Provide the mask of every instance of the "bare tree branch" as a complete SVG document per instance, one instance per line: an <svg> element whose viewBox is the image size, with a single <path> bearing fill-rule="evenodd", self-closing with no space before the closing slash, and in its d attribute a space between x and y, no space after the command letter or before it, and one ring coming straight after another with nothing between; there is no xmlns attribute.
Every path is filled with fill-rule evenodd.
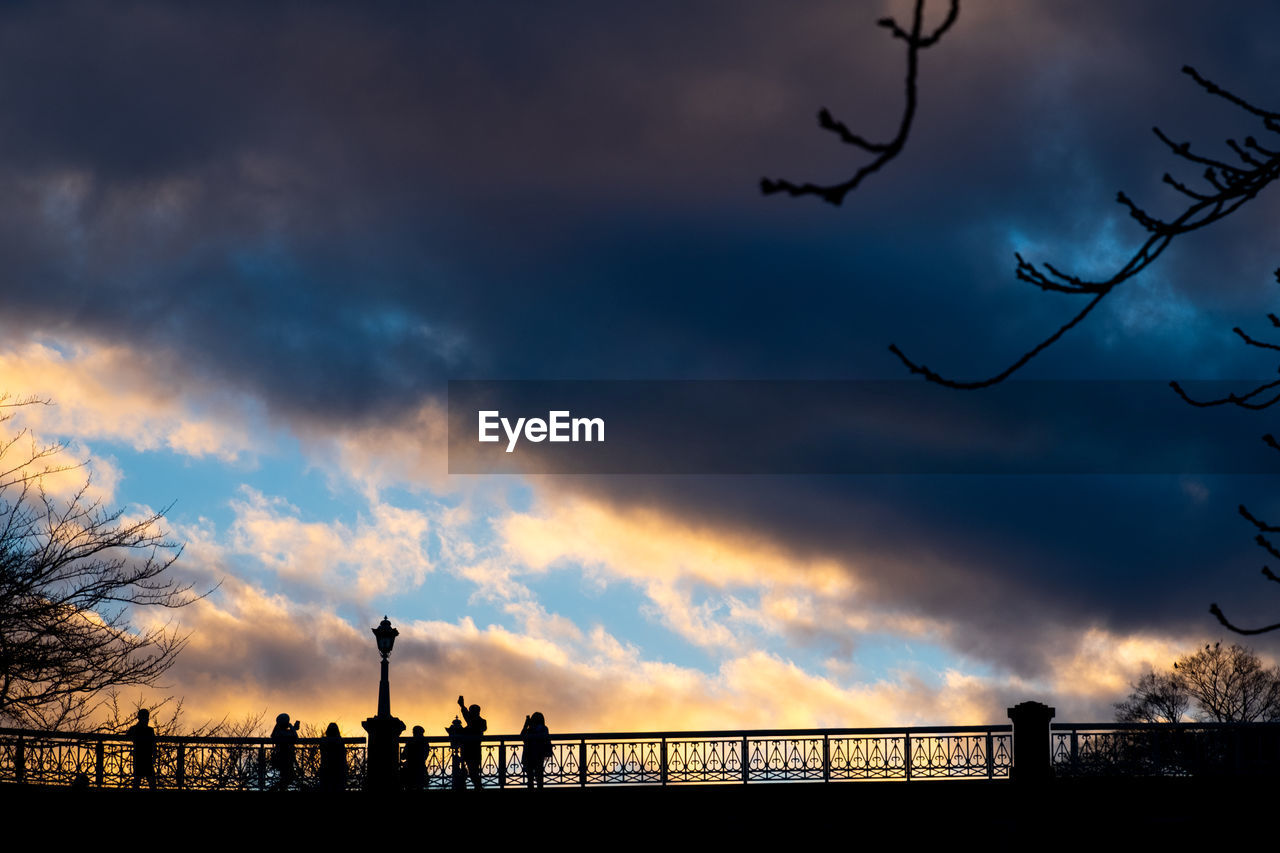
<svg viewBox="0 0 1280 853"><path fill-rule="evenodd" d="M957 19L959 11L959 0L950 0L947 16L939 26L926 35L923 26L925 0L916 0L910 30L903 29L892 17L882 18L876 24L889 30L893 37L904 40L907 46L907 68L903 109L896 135L887 142L877 143L851 131L843 122L834 118L825 106L818 113L818 126L833 133L843 142L875 156L872 160L858 169L851 178L841 183L826 185L810 183L797 184L785 179L761 179L761 190L766 195L784 192L792 196L814 195L838 207L849 192L857 188L866 177L878 171L901 153L910 132L917 106L917 81L920 51L936 44Z"/></svg>
<svg viewBox="0 0 1280 853"><path fill-rule="evenodd" d="M1247 137L1242 144L1229 138L1226 144L1244 165L1235 165L1192 152L1189 142L1176 143L1156 127L1154 133L1178 158L1207 167L1203 176L1210 189L1203 191L1193 190L1166 174L1163 179L1191 202L1175 219L1166 221L1153 216L1122 192L1116 198L1149 235L1130 258L1107 278L1090 280L1067 273L1048 263L1038 266L1016 254L1015 277L1043 290L1091 297L1085 306L1060 327L999 372L984 379L969 381L953 380L908 357L897 345L890 345L889 350L900 359L911 373L922 376L929 381L956 389L977 389L992 386L1010 377L1081 322L1112 291L1150 266L1176 238L1223 220L1256 196L1280 176L1280 154L1258 144L1254 137ZM1265 130L1280 134L1280 115L1259 108L1202 77L1195 69L1187 65L1182 70L1211 95L1220 97L1262 119Z"/></svg>
<svg viewBox="0 0 1280 853"><path fill-rule="evenodd" d="M1175 381L1170 383L1174 391L1188 404L1202 408L1228 405L1255 411L1266 409L1280 401L1280 379L1259 384L1249 391L1242 393L1231 392L1224 397L1209 399L1194 398ZM1280 527L1271 525L1254 516L1243 504L1238 508L1239 514L1260 531L1255 538L1255 543L1275 559L1280 560L1280 550L1263 533L1280 533ZM1229 621L1217 603L1213 603L1209 610L1223 626L1234 632L1244 635L1256 635L1280 629L1280 623L1257 628L1242 628ZM1237 327L1233 330L1247 345L1267 350L1280 350L1280 345L1253 338ZM1260 571L1267 580L1280 583L1280 578L1265 564ZM1271 448L1280 451L1280 442L1270 433L1261 438ZM1266 315L1274 328L1280 328L1280 319L1273 313ZM1280 284L1280 268L1273 273Z"/></svg>
<svg viewBox="0 0 1280 853"><path fill-rule="evenodd" d="M1280 380L1272 380L1258 385L1244 394L1229 393L1226 397L1204 400L1193 398L1176 381L1169 383L1175 392L1188 404L1199 407L1210 407L1226 405L1232 405L1242 408L1257 410L1268 408L1280 400ZM1280 345L1255 339L1237 327L1233 330L1247 345L1270 350L1280 350ZM1280 451L1280 444L1269 434L1262 437L1265 443ZM1267 315L1273 327L1280 328L1280 318L1273 313ZM1280 267L1273 272L1277 282L1280 283ZM1277 393L1272 396L1263 396L1273 391ZM1246 514L1247 517L1256 524L1256 520ZM1280 532L1279 528L1268 532Z"/></svg>

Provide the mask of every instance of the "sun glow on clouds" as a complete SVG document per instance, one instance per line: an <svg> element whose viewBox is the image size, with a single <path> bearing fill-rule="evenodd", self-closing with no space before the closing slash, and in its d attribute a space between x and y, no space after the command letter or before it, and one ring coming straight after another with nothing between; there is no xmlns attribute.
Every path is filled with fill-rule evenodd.
<svg viewBox="0 0 1280 853"><path fill-rule="evenodd" d="M351 526L338 521L322 522L302 521L297 510L281 497L269 498L245 486L242 497L231 502L236 519L229 533L231 544L238 551L258 561L282 578L322 585L343 584L361 600L420 585L432 568L426 542L432 524L426 514L376 502Z"/></svg>
<svg viewBox="0 0 1280 853"><path fill-rule="evenodd" d="M442 566L415 555L423 572L445 570L475 581L477 593L500 603L503 619L480 628L465 614L452 621L405 621L395 657L396 709L407 719L448 721L455 695L463 691L485 705L495 732L517 727L522 714L539 707L563 729L654 729L877 724L982 718L994 685L980 680L905 671L861 683L809 671L765 644L757 648L744 629L772 619L778 635L803 622L804 596L848 595L856 584L819 563L806 590L804 570L761 542L748 546L713 540L711 531L682 530L657 515L638 520L611 517L606 508L573 502L548 517L508 516L492 546L465 550L479 560L454 560L462 551L446 544ZM196 685L241 677L257 686L232 692L264 697L263 702L303 717L337 716L346 729L365 709L366 637L327 610L238 579L201 607L193 628L197 635L236 635L235 642L217 644L188 654L178 664ZM357 542L395 537L394 515L370 516L364 527L302 520L284 500L246 491L236 502L235 532L224 545L214 531L197 532L196 564L227 569L249 558L286 577L327 574L363 610L373 589L339 583L362 560L334 563L332 552L355 553ZM624 579L643 583L647 571L657 575L656 585L642 585L650 605L663 611L665 623L688 641L719 646L719 665L712 669L676 665L646 656L642 646L608 628L608 614L565 614L572 602L540 602L520 578L552 571L572 558L593 563L609 582L620 578L598 555L625 558L627 543L669 531L669 544L647 550ZM758 609L740 599L690 610L678 583L687 575L746 593L775 583L784 588ZM407 535L384 554L414 554L423 526L401 519L399 529ZM583 538L560 537L559 524L580 524L594 522ZM695 559L699 553L727 568L727 579ZM322 670L332 688L322 695L311 682ZM528 565L519 558L528 550L545 561ZM456 533L443 521L436 531L448 539ZM409 586L421 578L401 578Z"/></svg>
<svg viewBox="0 0 1280 853"><path fill-rule="evenodd" d="M651 660L600 626L584 633L563 619L540 614L521 631L492 624L482 628L465 616L456 622L403 622L392 666L394 711L409 723L443 727L454 714L453 700L460 692L483 705L493 732L515 732L524 713L542 709L558 730L664 730L774 726L865 725L938 721L981 722L988 716L990 685L949 674L945 688L905 672L899 680L849 686L807 671L775 654L757 650L728 659L712 672ZM369 713L376 672L376 657L366 636L322 608L302 605L236 580L197 608L192 641L173 672L183 684L189 710L195 717L286 711L307 721L336 719L347 732Z"/></svg>
<svg viewBox="0 0 1280 853"><path fill-rule="evenodd" d="M709 648L740 650L752 647L753 629L806 644L821 640L837 643L847 654L851 637L874 630L921 636L928 632L926 621L910 615L869 607L860 598L856 571L830 560L800 560L766 541L744 537L741 533L693 528L654 512L615 513L607 506L582 499L568 498L558 502L544 515L512 514L500 524L507 555L535 571L547 571L558 561L575 561L601 577L633 583L643 589L649 600L648 611L688 641ZM693 597L704 590L706 599L698 604Z"/></svg>
<svg viewBox="0 0 1280 853"><path fill-rule="evenodd" d="M1165 670L1181 655L1188 651L1188 643L1169 637L1146 635L1118 635L1099 627L1092 627L1052 663L1054 687L1078 702L1109 703L1123 699L1128 692L1130 683L1140 674L1150 669Z"/></svg>
<svg viewBox="0 0 1280 853"><path fill-rule="evenodd" d="M299 424L296 428L309 457L329 470L344 484L356 483L366 495L374 495L382 489L393 486L438 493L477 488L476 478L461 480L447 476L447 415L443 404L429 400L400 420L352 426Z"/></svg>
<svg viewBox="0 0 1280 853"><path fill-rule="evenodd" d="M1099 627L1063 641L1046 677L1032 681L1001 673L949 650L947 630L909 610L869 600L855 559L800 558L766 538L692 524L657 511L624 510L531 480L533 509L513 511L491 480L449 478L445 472L442 408L428 402L399 421L345 428L302 422L288 425L307 458L330 476L330 499L306 505L262 482L224 495L232 520L221 529L206 518L174 528L187 548L176 569L202 591L222 582L214 594L176 615L192 638L168 680L194 720L284 710L311 723L336 719L349 734L370 711L377 664L367 630L387 608L402 632L392 664L397 714L432 731L449 723L459 692L483 704L494 731L515 731L528 711L542 709L558 731L991 722L1012 702L1035 697L1102 718L1141 670L1173 659L1180 649L1167 637L1118 635ZM21 380L12 391L55 398L56 407L27 407L20 414L33 429L71 442L72 454L95 455L95 494L109 500L121 473L99 449L114 442L142 451L233 460L279 452L258 430L263 421L252 401L204 396L173 364L120 347L32 342L0 352L0 371ZM470 599L443 618L414 618L419 601L437 596L444 580L470 590ZM863 652L876 637L931 650L928 665L908 654L870 665ZM700 653L706 665L676 664L653 652L655 632ZM648 627L632 628L619 612L596 607L602 587L614 591L608 606L650 616ZM539 594L541 581L558 572L581 581L581 590ZM71 489L83 476L70 471L53 482ZM176 614L141 613L143 625Z"/></svg>
<svg viewBox="0 0 1280 853"><path fill-rule="evenodd" d="M1139 669L1161 660L1173 644L1156 638L1122 638L1097 630L1067 652L1051 683L1037 683L952 670L933 674L902 670L872 681L852 682L811 672L775 652L757 648L729 655L712 671L647 659L641 649L598 624L585 631L574 621L527 599L507 606L514 624L478 626L466 615L454 621L402 621L392 669L396 713L411 724L443 727L454 714L453 700L460 692L483 705L494 732L515 732L524 713L541 709L559 730L660 730L778 726L834 726L989 722L1001 719L1003 707L1028 696L1051 697L1061 709L1104 710ZM347 732L369 713L377 663L368 636L321 605L302 603L232 577L212 598L197 605L188 622L193 641L174 671L194 716L285 710L305 720L337 720ZM208 538L192 543L192 570L225 566L231 555Z"/></svg>
<svg viewBox="0 0 1280 853"><path fill-rule="evenodd" d="M228 462L261 447L262 424L254 424L253 406L243 399L219 399L211 395L207 384L200 384L201 394L191 393L192 381L160 354L147 354L125 346L75 342L30 341L9 349L0 348L0 377L4 377L4 389L17 397L32 395L49 399L53 405L23 407L18 414L23 424L44 435L118 441L142 452L164 448L191 457L214 456Z"/></svg>

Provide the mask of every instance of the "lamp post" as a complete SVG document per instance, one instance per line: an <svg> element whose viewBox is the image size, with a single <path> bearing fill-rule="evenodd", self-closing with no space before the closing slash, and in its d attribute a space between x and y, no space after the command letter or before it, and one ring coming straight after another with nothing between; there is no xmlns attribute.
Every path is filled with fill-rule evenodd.
<svg viewBox="0 0 1280 853"><path fill-rule="evenodd" d="M390 711L389 656L399 632L392 626L386 616L378 626L372 629L381 657L381 670L377 714L361 723L367 734L366 790L377 791L393 791L398 789L399 752L398 739L406 727L402 721L392 716Z"/></svg>

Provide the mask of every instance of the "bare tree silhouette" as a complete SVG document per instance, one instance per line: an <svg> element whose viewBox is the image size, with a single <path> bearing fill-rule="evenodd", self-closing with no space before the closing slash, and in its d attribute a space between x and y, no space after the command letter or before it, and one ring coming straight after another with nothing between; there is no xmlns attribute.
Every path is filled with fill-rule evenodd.
<svg viewBox="0 0 1280 853"><path fill-rule="evenodd" d="M1280 667L1266 668L1253 650L1235 643L1227 648L1216 642L1177 659L1168 673L1149 672L1136 682L1128 699L1116 705L1118 722L1179 722L1189 712L1195 719L1212 722L1268 722L1280 719Z"/></svg>
<svg viewBox="0 0 1280 853"><path fill-rule="evenodd" d="M187 638L167 625L138 628L130 620L137 608L179 608L201 597L172 577L169 570L183 549L159 529L165 510L128 517L123 509L109 509L91 495L89 477L66 497L49 490L51 477L84 464L60 464L65 448L59 444L38 445L25 429L0 442L0 717L43 728L78 727L114 687L155 684L184 646ZM0 394L0 424L12 419L14 407L48 403Z"/></svg>
<svg viewBox="0 0 1280 853"><path fill-rule="evenodd" d="M1149 670L1131 685L1132 691L1127 699L1115 704L1117 722L1131 723L1177 723L1183 721L1191 707L1191 699L1175 673L1157 673Z"/></svg>
<svg viewBox="0 0 1280 853"><path fill-rule="evenodd" d="M1227 648L1216 642L1193 654L1180 657L1174 664L1178 680L1196 705L1201 718L1218 722L1243 722L1272 721L1280 717L1280 669L1274 667L1267 669L1251 649L1234 644Z"/></svg>

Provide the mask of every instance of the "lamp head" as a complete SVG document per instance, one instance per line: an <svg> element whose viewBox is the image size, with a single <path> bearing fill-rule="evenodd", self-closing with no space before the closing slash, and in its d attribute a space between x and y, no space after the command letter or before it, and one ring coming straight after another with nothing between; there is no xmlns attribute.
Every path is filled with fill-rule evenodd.
<svg viewBox="0 0 1280 853"><path fill-rule="evenodd" d="M395 639L398 635L398 630L392 627L388 619L384 614L384 618L378 627L372 630L377 642L378 649L384 659L388 657L392 650Z"/></svg>

